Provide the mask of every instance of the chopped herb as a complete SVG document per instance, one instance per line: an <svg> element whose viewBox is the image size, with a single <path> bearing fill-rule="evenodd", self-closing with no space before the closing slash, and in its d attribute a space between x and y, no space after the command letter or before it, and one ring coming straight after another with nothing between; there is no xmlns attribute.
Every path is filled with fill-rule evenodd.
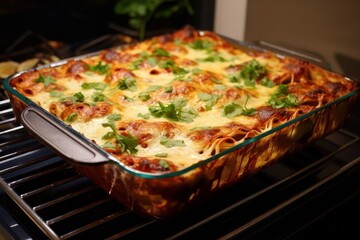
<svg viewBox="0 0 360 240"><path fill-rule="evenodd" d="M160 159L159 162L160 165L166 169L169 169L170 166L169 166L168 162L162 159Z"/></svg>
<svg viewBox="0 0 360 240"><path fill-rule="evenodd" d="M164 91L166 92L164 93L171 93L173 91L173 87L171 86L167 86L169 87L166 87Z"/></svg>
<svg viewBox="0 0 360 240"><path fill-rule="evenodd" d="M102 145L102 148L109 148L115 150L116 149L115 144L110 142L106 142L106 143Z"/></svg>
<svg viewBox="0 0 360 240"><path fill-rule="evenodd" d="M96 65L92 66L88 65L86 65L89 71L96 72L99 74L103 75L108 74L110 69L110 65L105 63L106 64L102 64L102 61L99 61Z"/></svg>
<svg viewBox="0 0 360 240"><path fill-rule="evenodd" d="M257 61L257 60L254 59L249 62L242 68L240 72L240 76L245 82L245 86L249 86L254 87L255 85L255 81L262 75L266 73L266 68Z"/></svg>
<svg viewBox="0 0 360 240"><path fill-rule="evenodd" d="M108 120L111 121L117 121L121 119L121 115L119 114L114 114L116 113L112 114L109 114L107 117Z"/></svg>
<svg viewBox="0 0 360 240"><path fill-rule="evenodd" d="M168 57L170 56L169 52L161 48L156 48L154 54L157 56Z"/></svg>
<svg viewBox="0 0 360 240"><path fill-rule="evenodd" d="M43 83L45 87L46 87L55 82L55 79L48 75L47 74L44 78L44 76L40 74L38 78L36 79L35 80L36 83Z"/></svg>
<svg viewBox="0 0 360 240"><path fill-rule="evenodd" d="M218 53L211 53L208 57L199 59L196 59L201 62L224 62L228 61L224 58Z"/></svg>
<svg viewBox="0 0 360 240"><path fill-rule="evenodd" d="M118 88L122 90L129 90L133 92L137 90L136 84L136 80L134 78L128 77L127 78L120 80L118 84Z"/></svg>
<svg viewBox="0 0 360 240"><path fill-rule="evenodd" d="M193 68L191 72L192 72L192 74L196 75L200 74L202 70L199 68Z"/></svg>
<svg viewBox="0 0 360 240"><path fill-rule="evenodd" d="M269 78L265 77L261 79L260 84L269 88L271 88L275 86L275 83L270 80Z"/></svg>
<svg viewBox="0 0 360 240"><path fill-rule="evenodd" d="M124 95L124 99L129 102L134 102L135 101L134 98Z"/></svg>
<svg viewBox="0 0 360 240"><path fill-rule="evenodd" d="M65 120L67 122L72 122L77 118L78 114L76 113L73 113L69 114Z"/></svg>
<svg viewBox="0 0 360 240"><path fill-rule="evenodd" d="M195 127L190 129L191 131L200 130L208 130L213 128L209 126L203 126L201 127Z"/></svg>
<svg viewBox="0 0 360 240"><path fill-rule="evenodd" d="M140 100L144 102L150 99L150 95L149 94L145 92L140 92L138 96Z"/></svg>
<svg viewBox="0 0 360 240"><path fill-rule="evenodd" d="M189 73L189 71L183 68L177 66L173 66L172 69L173 74L178 75L184 75L188 73Z"/></svg>
<svg viewBox="0 0 360 240"><path fill-rule="evenodd" d="M100 82L93 82L89 83L83 83L81 86L82 88L87 90L88 89L93 89L102 91L103 90L108 86L106 83Z"/></svg>
<svg viewBox="0 0 360 240"><path fill-rule="evenodd" d="M198 96L200 99L206 103L205 109L208 111L212 109L212 108L216 103L222 96L223 95L219 95L204 93L199 93Z"/></svg>
<svg viewBox="0 0 360 240"><path fill-rule="evenodd" d="M226 90L226 86L222 84L218 84L213 87L217 90Z"/></svg>
<svg viewBox="0 0 360 240"><path fill-rule="evenodd" d="M148 57L147 61L149 64L149 65L153 67L157 65L158 61L156 58L151 58L153 57L149 58Z"/></svg>
<svg viewBox="0 0 360 240"><path fill-rule="evenodd" d="M213 43L209 41L205 40L197 39L197 40L191 43L190 46L192 48L196 50L212 50L213 46Z"/></svg>
<svg viewBox="0 0 360 240"><path fill-rule="evenodd" d="M170 60L164 60L159 63L159 67L164 69L168 68L172 68L174 66L174 62L171 58Z"/></svg>
<svg viewBox="0 0 360 240"><path fill-rule="evenodd" d="M58 98L62 98L64 96L62 92L56 91L51 91L50 94L51 97Z"/></svg>
<svg viewBox="0 0 360 240"><path fill-rule="evenodd" d="M150 114L146 114L138 113L138 115L137 116L144 119L149 119L150 118Z"/></svg>
<svg viewBox="0 0 360 240"><path fill-rule="evenodd" d="M282 108L294 107L298 105L298 100L296 96L294 94L288 93L288 86L283 84L279 84L278 87L277 91L273 94L270 97L267 103L272 106L272 107L277 109Z"/></svg>
<svg viewBox="0 0 360 240"><path fill-rule="evenodd" d="M166 136L162 136L160 140L160 144L163 145L168 148L177 147L185 147L186 145L184 141L185 140L179 140L167 138Z"/></svg>
<svg viewBox="0 0 360 240"><path fill-rule="evenodd" d="M78 102L84 102L85 98L83 94L80 92L76 93L72 96L73 101Z"/></svg>
<svg viewBox="0 0 360 240"><path fill-rule="evenodd" d="M221 81L214 77L211 77L210 80L215 83L219 84L223 83Z"/></svg>
<svg viewBox="0 0 360 240"><path fill-rule="evenodd" d="M128 152L126 153L132 154L136 154L137 150L136 148L138 145L138 139L134 136L129 133L126 133L126 136L121 134L118 134L114 122L111 122L107 123L103 123L102 126L111 128L112 132L106 133L103 137L103 139L106 139L115 138L117 146L121 151L123 153Z"/></svg>
<svg viewBox="0 0 360 240"><path fill-rule="evenodd" d="M226 117L231 118L242 115L249 116L250 116L256 113L256 110L253 108L248 109L246 106L249 99L249 95L248 95L243 108L241 105L234 103L229 104L224 107L224 114Z"/></svg>
<svg viewBox="0 0 360 240"><path fill-rule="evenodd" d="M158 102L158 105L153 106L149 106L148 108L152 116L159 118L162 117L166 118L172 121L185 122L192 122L195 117L197 116L197 112L194 109L190 108L185 109L186 101L182 99L177 99L167 105L162 104L164 103Z"/></svg>
<svg viewBox="0 0 360 240"><path fill-rule="evenodd" d="M94 102L101 102L106 100L107 99L105 95L103 93L99 92L95 92L91 97Z"/></svg>
<svg viewBox="0 0 360 240"><path fill-rule="evenodd" d="M239 105L240 104L233 103L226 105L224 108L224 115L229 118L237 117L238 116L242 115L249 116L255 114L255 110L254 108L248 109Z"/></svg>
<svg viewBox="0 0 360 240"><path fill-rule="evenodd" d="M160 153L154 155L157 157L166 157L169 155L165 152L164 153Z"/></svg>
<svg viewBox="0 0 360 240"><path fill-rule="evenodd" d="M154 92L162 88L162 86L156 85L153 85L149 86L146 90L147 93Z"/></svg>

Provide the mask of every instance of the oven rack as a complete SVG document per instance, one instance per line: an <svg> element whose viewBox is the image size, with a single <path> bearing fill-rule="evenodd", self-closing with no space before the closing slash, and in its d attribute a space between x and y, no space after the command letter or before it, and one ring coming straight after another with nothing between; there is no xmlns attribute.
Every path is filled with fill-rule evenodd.
<svg viewBox="0 0 360 240"><path fill-rule="evenodd" d="M0 203L15 216L20 219L28 239L106 239L138 239L145 236L151 239L192 239L202 237L209 239L230 239L239 237L266 236L281 226L276 224L280 215L296 214L302 206L335 184L352 180L347 179L351 172L359 169L360 158L356 153L360 146L359 137L343 129L337 131L291 156L260 171L253 176L245 179L238 184L217 194L189 211L170 219L163 220L144 218L137 215L113 199L89 180L79 174L65 161L28 134L22 126L16 122L9 100L0 100ZM297 224L294 222L285 229L279 230L277 236L290 236L300 230ZM306 225L302 225L301 229L309 228L321 215L314 216L310 215ZM360 194L352 191L351 195Z"/></svg>

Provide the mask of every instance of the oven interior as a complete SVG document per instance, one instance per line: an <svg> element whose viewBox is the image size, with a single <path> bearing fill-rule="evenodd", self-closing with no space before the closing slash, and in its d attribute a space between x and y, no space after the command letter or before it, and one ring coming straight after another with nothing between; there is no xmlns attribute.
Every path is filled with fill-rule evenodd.
<svg viewBox="0 0 360 240"><path fill-rule="evenodd" d="M360 198L360 130L358 126L360 115L358 103L350 120L340 129L321 140L242 181L235 186L226 189L179 216L164 220L145 218L137 215L123 206L86 178L80 175L66 162L31 136L15 119L9 100L0 87L0 237L12 239L87 239L137 239L145 237L160 239L193 239L197 238L218 239L260 239L265 238L270 239L338 238L346 238L358 234L357 223L351 220L360 214L359 202ZM107 21L106 27L102 26L103 32L90 33L85 31L74 40L70 29L57 41L51 40L56 34L35 31L29 28L23 29L22 33L9 37L12 41L2 41L1 61L10 60L22 61L34 56L45 61L54 56L60 59L114 46L134 40L110 28ZM81 17L74 11L72 16ZM85 22L91 21L87 18Z"/></svg>

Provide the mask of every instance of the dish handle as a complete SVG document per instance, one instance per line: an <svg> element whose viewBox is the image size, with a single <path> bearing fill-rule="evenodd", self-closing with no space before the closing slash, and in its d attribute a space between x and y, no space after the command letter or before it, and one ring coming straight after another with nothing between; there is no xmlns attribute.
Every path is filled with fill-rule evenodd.
<svg viewBox="0 0 360 240"><path fill-rule="evenodd" d="M66 160L70 160L74 163L81 164L87 164L104 163L110 161L107 155L99 150L88 141L80 136L76 133L70 131L63 126L41 109L29 104L21 114L20 121L25 128L45 145L52 149Z"/></svg>

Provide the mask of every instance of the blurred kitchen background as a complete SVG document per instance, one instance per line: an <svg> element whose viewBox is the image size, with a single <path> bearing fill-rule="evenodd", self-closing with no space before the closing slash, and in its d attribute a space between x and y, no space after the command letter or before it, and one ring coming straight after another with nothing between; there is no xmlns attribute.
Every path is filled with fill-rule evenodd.
<svg viewBox="0 0 360 240"><path fill-rule="evenodd" d="M159 19L152 18L152 20L147 22L147 36L158 34L189 24L199 29L213 30L226 36L243 41L255 42L260 41L314 54L328 63L334 71L360 78L360 28L358 24L360 20L360 0L295 0L291 1L283 0L275 0L271 1L263 0L199 0L179 1L169 0L162 8L170 9ZM0 1L0 62L11 59L9 53L22 47L23 42L18 46L13 46L17 41L28 41L29 31L47 40L51 40L67 44L73 49L79 47L82 43L107 34L121 33L138 37L137 32L128 24L129 17L125 14L119 15L114 11L119 0L35 0L31 1L23 0ZM192 13L183 3L190 2L192 9ZM127 2L148 2L146 1L122 1Z"/></svg>

